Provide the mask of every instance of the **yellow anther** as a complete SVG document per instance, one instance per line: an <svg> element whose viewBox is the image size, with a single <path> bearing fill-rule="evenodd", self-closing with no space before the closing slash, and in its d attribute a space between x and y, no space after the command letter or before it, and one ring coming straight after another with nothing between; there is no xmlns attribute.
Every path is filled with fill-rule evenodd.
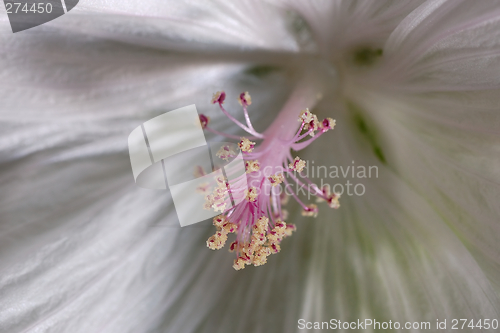
<svg viewBox="0 0 500 333"><path fill-rule="evenodd" d="M237 228L237 225L232 223L227 222L227 223L224 224L222 228L227 233L232 233L236 232Z"/></svg>
<svg viewBox="0 0 500 333"><path fill-rule="evenodd" d="M242 257L238 257L238 258L234 260L233 268L236 270L240 270L244 268L245 268L245 261Z"/></svg>
<svg viewBox="0 0 500 333"><path fill-rule="evenodd" d="M213 220L213 224L219 229L217 230L221 229L226 222L226 217L223 215L217 215Z"/></svg>
<svg viewBox="0 0 500 333"><path fill-rule="evenodd" d="M224 190L227 191L227 188L228 184L227 179L223 176L222 175L220 176L215 177L215 179L218 185L218 189Z"/></svg>
<svg viewBox="0 0 500 333"><path fill-rule="evenodd" d="M312 120L308 123L304 125L304 129L307 130L311 130L310 135L310 136L314 136L315 135L315 131L320 127L320 123L316 115L312 115Z"/></svg>
<svg viewBox="0 0 500 333"><path fill-rule="evenodd" d="M230 157L232 157L236 156L236 154L234 150L230 147L227 145L225 145L221 147L216 154L216 156L222 159L227 161Z"/></svg>
<svg viewBox="0 0 500 333"><path fill-rule="evenodd" d="M256 171L260 170L260 165L258 161L259 160L249 160L245 162L246 172L247 173L255 172Z"/></svg>
<svg viewBox="0 0 500 333"><path fill-rule="evenodd" d="M279 244L279 242L275 242L277 243L272 243L270 246L271 251L275 254L280 252L281 248Z"/></svg>
<svg viewBox="0 0 500 333"><path fill-rule="evenodd" d="M306 165L306 162L298 157L296 157L293 162L289 164L289 168L300 173L301 172L302 172Z"/></svg>
<svg viewBox="0 0 500 333"><path fill-rule="evenodd" d="M318 210L317 205L313 204L309 204L306 209L305 208L302 212L302 216L317 217L318 213Z"/></svg>
<svg viewBox="0 0 500 333"><path fill-rule="evenodd" d="M322 125L318 120L317 116L312 113L306 108L307 109L301 111L299 115L298 121L304 123L304 130L308 131L311 130L310 136L314 136L315 135L315 131L322 126Z"/></svg>
<svg viewBox="0 0 500 333"><path fill-rule="evenodd" d="M258 197L258 190L254 187L250 187L249 189L245 190L245 195L246 199L250 202L255 202L257 197Z"/></svg>
<svg viewBox="0 0 500 333"><path fill-rule="evenodd" d="M296 226L293 224L287 224L285 231L285 236L291 236L294 231L296 231Z"/></svg>
<svg viewBox="0 0 500 333"><path fill-rule="evenodd" d="M328 199L327 201L330 208L338 209L340 206L339 199L341 194L333 193L328 197Z"/></svg>
<svg viewBox="0 0 500 333"><path fill-rule="evenodd" d="M223 104L225 97L225 92L221 91L217 91L219 92L214 93L211 102L212 104L219 103Z"/></svg>
<svg viewBox="0 0 500 333"><path fill-rule="evenodd" d="M331 118L325 118L320 124L320 128L324 130L325 131L329 130L333 130L336 124L336 120L335 120Z"/></svg>
<svg viewBox="0 0 500 333"><path fill-rule="evenodd" d="M252 103L250 94L248 92L244 92L238 96L238 101L240 105L251 105L251 103Z"/></svg>
<svg viewBox="0 0 500 333"><path fill-rule="evenodd" d="M307 107L306 109L302 110L299 115L298 121L301 122L308 123L313 120L313 115L309 110Z"/></svg>
<svg viewBox="0 0 500 333"><path fill-rule="evenodd" d="M267 257L271 254L271 250L267 247L262 247L261 245L255 252L252 262L254 265L255 266L260 266L265 264L266 262L267 264Z"/></svg>
<svg viewBox="0 0 500 333"><path fill-rule="evenodd" d="M273 187L277 186L283 182L284 181L284 177L282 173L274 175L273 175L269 177L268 178L272 186Z"/></svg>
<svg viewBox="0 0 500 333"><path fill-rule="evenodd" d="M208 247L213 250L217 250L221 248L225 245L225 243L227 240L227 233L222 230L218 231L212 236L207 240L207 247Z"/></svg>
<svg viewBox="0 0 500 333"><path fill-rule="evenodd" d="M238 144L239 148L244 152L252 152L254 147L256 143L251 141L248 139L244 137L242 137L240 142Z"/></svg>

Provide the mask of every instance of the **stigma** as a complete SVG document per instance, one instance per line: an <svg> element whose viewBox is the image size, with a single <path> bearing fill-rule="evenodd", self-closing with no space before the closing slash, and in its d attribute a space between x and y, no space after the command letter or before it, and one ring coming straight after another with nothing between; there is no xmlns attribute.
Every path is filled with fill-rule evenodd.
<svg viewBox="0 0 500 333"><path fill-rule="evenodd" d="M256 131L250 120L248 109L252 102L249 92L243 92L236 98L243 109L245 124L239 121L227 112L223 106L227 94L222 91L214 94L212 100L229 119L248 133L247 137L238 137L216 131L209 126L210 118L200 114L200 121L202 128L215 134L238 140L237 149L225 145L215 154L219 159L227 160L240 157L244 160L245 172L235 184L229 185L224 175L216 178L217 187L210 193L205 196L205 209L210 209L221 213L212 220L217 232L207 240L207 247L215 251L224 247L230 234L235 234L235 238L229 246L229 250L237 254L232 267L238 271L249 265L260 266L266 263L270 255L280 252L282 240L296 231L296 226L285 222L289 213L282 207L292 198L301 206L303 216L316 217L320 211L315 203L304 203L298 195L299 190L308 192L317 198L316 202L326 202L329 207L335 209L340 207L338 193L330 193L329 187L321 189L302 173L308 163L299 157L292 158L291 150L300 151L335 126L335 119L327 118L321 121L309 109L297 110L297 118L300 125L293 137L284 137L278 133L261 133ZM233 205L232 201L234 197L243 198ZM239 148L243 154L235 152Z"/></svg>

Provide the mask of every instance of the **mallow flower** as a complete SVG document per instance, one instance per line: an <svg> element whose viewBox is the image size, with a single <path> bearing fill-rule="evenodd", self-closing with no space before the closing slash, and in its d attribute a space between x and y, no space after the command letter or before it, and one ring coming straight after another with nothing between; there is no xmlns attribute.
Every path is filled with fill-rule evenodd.
<svg viewBox="0 0 500 333"><path fill-rule="evenodd" d="M385 331L421 331L418 325L429 322L432 330L446 319L449 331L454 319L468 319L464 331L487 331L484 325L499 319L500 262L499 189L500 3L496 1L434 0L389 1L107 1L81 1L70 13L35 29L13 34L2 6L0 18L1 201L0 262L0 332L291 332L317 326L370 320L393 325ZM264 219L260 215L252 224L228 226L228 231L241 227L238 241L251 242L250 229L283 236L283 226L295 224L293 235L280 242L281 254L267 257L273 243L263 243L267 264L233 270L234 253L207 250L207 241L215 232L210 222L180 228L169 193L139 188L133 183L127 146L127 134L142 123L162 113L194 103L205 118L207 140L225 140L219 133L231 135L246 153L249 171L278 157L305 163L321 200L327 201L337 189L322 192L326 184L344 187L338 210L301 195L287 204L288 217L271 207ZM335 129L317 138L298 119L304 109L321 119L336 119ZM211 105L212 94L224 90L226 115L219 108L220 96ZM278 184L298 175L273 172L270 176ZM308 147L296 153L291 146L313 139ZM279 142L287 142L285 153L278 148ZM359 329L373 331L373 324ZM266 148L275 154L262 156Z"/></svg>

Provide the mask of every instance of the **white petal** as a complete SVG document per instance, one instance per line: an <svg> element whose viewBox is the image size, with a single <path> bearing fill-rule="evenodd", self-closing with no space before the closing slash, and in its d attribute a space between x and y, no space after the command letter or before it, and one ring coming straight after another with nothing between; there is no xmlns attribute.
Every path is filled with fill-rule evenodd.
<svg viewBox="0 0 500 333"><path fill-rule="evenodd" d="M389 280L396 275L405 278L393 280L390 289L398 288L398 295L393 295L395 307L391 310L403 318L420 311L420 318L443 317L452 318L458 313L478 317L482 311L498 316L500 302L497 296L500 270L498 244L500 232L497 221L500 213L497 203L500 196L498 165L498 90L487 90L498 88L497 52L498 14L493 2L471 7L469 2L451 1L429 1L416 10L395 29L384 48L383 62L371 72L356 73L346 84L347 97L358 106L349 108L353 134L358 132L360 148L348 150L353 156L364 146L365 156L379 156L383 178L377 182L381 190L365 212L367 224L378 220L380 215L402 211L399 217L388 216L380 221L396 220L407 230L401 234L393 227L387 228L396 240L415 238L398 251L408 264L407 269L416 271L407 277L403 271L387 276L383 280ZM366 120L362 126L359 122L358 113ZM379 232L371 229L370 236ZM384 235L377 235L377 239L384 239ZM380 160L380 150L385 161Z"/></svg>
<svg viewBox="0 0 500 333"><path fill-rule="evenodd" d="M6 46L1 50L4 61L0 74L2 104L0 114L2 120L0 140L2 168L0 179L2 188L0 248L0 286L2 297L0 308L0 326L3 331L102 332L144 332L153 330L166 315L174 315L177 302L185 300L182 288L200 282L198 290L206 290L207 278L198 281L200 268L213 254L204 246L212 227L205 225L180 230L167 193L139 189L134 185L127 148L127 137L131 130L145 121L168 110L194 103L215 120L220 119L218 109L209 103L212 93L224 87L232 98L227 106L235 106L237 93L247 89L256 93L251 110L253 119L259 118L262 103L271 98L282 99L288 88L286 72L275 71L262 78L248 72L246 64L201 61L88 37L49 34L2 36ZM211 308L211 300L196 293L197 302ZM215 263L209 272L221 274L222 263ZM181 314L176 319L187 325L187 318ZM280 86L275 96L269 94L275 85ZM231 258L223 262L231 273ZM214 294L226 287L221 284Z"/></svg>
<svg viewBox="0 0 500 333"><path fill-rule="evenodd" d="M393 30L402 19L422 2L418 1L363 1L355 2L347 0L343 1L318 0L310 1L281 1L276 2L295 11L306 21L321 52L329 59L334 59L344 52L352 52L354 48L369 46L381 46Z"/></svg>
<svg viewBox="0 0 500 333"><path fill-rule="evenodd" d="M500 193L499 181L500 175L496 167L499 163L498 105L500 101L498 96L499 58L497 50L500 13L497 9L498 2L485 2L478 6L472 6L466 1L427 2L404 20L391 36L387 44L385 63L362 83L360 76L355 80L375 91L384 89L384 93L370 95L359 90L351 95L364 95L364 106L377 118L391 152L389 162L416 191L428 197L437 211L469 250L497 289L500 284L499 279L500 267L498 245L500 232L497 223L500 212L497 204ZM371 85L377 80L378 87Z"/></svg>
<svg viewBox="0 0 500 333"><path fill-rule="evenodd" d="M158 0L145 2L129 1L111 1L94 0L79 3L71 13L51 22L49 26L130 43L172 50L194 50L220 53L224 52L247 50L264 50L297 51L297 43L288 28L285 13L264 1L187 1L183 2Z"/></svg>
<svg viewBox="0 0 500 333"><path fill-rule="evenodd" d="M201 331L294 331L298 318L304 316L307 320L351 319L373 316L382 320L433 320L462 316L470 318L498 317L498 300L480 267L486 268L469 244L460 243L449 221L458 216L444 200L437 202L438 210L424 198L432 184L409 176L422 174L404 164L423 158L425 167L433 167L427 151L419 144L411 145L419 154L402 161L398 159L415 136L393 112L384 113L385 105L372 116L387 135L380 143L390 167L385 167L373 152L373 143L357 133L347 114L337 113L339 133L334 146L328 141L326 150L311 150L312 157L321 163L348 165L353 158L360 163L380 166L380 177L366 182L367 194L361 198L345 197L339 212L322 211L324 218L300 223L298 232L283 243L283 253L272 257L266 266L237 273L229 266L233 255L224 251L213 252L203 247L208 234L205 226L179 229L165 203L169 197L136 188L132 181L125 144L129 131L145 120L163 111L185 105L186 100L208 101L209 93L236 78L242 67L237 64L213 68L213 64L183 62L159 53L125 48L120 45L100 45L94 58L78 57L74 44L96 49L95 41L77 38L62 45L56 36L49 45L64 49L47 61L36 38L24 36L25 49L36 50L32 54L16 52L8 60L13 66L3 67L2 86L11 77L19 78L10 88L12 96L6 95L1 117L7 121L0 142L2 149L2 193L9 196L2 204L3 217L0 266L2 295L1 328L6 331L92 332ZM95 30L86 23L81 23L89 33L124 41L135 42L127 30L136 24L124 24L124 33L107 27L123 23L111 17ZM185 44L175 44L186 37L176 31L175 43L158 38L144 44L184 49ZM271 91L271 86L246 78L235 83L236 87L254 84ZM448 176L448 169L435 167L439 180ZM261 109L271 118L277 104L270 109ZM46 77L47 71L36 70L54 68L54 76ZM472 216L481 212L473 202ZM12 114L10 110L18 110L23 119ZM282 75L274 83L285 85ZM34 66L22 70L21 63ZM81 69L75 66L75 61L82 61ZM497 275L485 270L490 279ZM435 199L438 188L429 195ZM228 45L235 40L223 39ZM126 53L130 58L118 57Z"/></svg>
<svg viewBox="0 0 500 333"><path fill-rule="evenodd" d="M231 272L223 263L232 257L223 251L211 253L212 261L202 268L200 280L181 289L187 299L178 303L180 313L193 320L197 330L202 332L239 330L253 332L266 331L297 331L298 320L302 318L308 321L328 321L333 318L348 322L368 318L380 321L429 322L434 326L437 319L450 321L454 318L495 318L499 315L500 303L487 277L470 252L427 198L409 184L393 169L391 159L386 166L373 152L371 144L359 130L350 109L332 114L337 120L337 127L318 142L303 156L314 160L316 165L347 167L353 165L378 166L378 178L364 179L350 179L352 183L361 183L367 188L364 196L343 195L340 209L333 211L323 206L317 219L299 218L298 207L290 203L291 215L289 222L296 222L299 228L293 236L283 241L281 254L270 257L266 266L255 268L250 267L240 272ZM166 331L175 331L186 325L186 318L174 315L166 317L161 328ZM210 292L202 292L203 277L213 276ZM205 294L216 306L208 307L206 303L196 301L199 294ZM331 184L341 183L345 186L347 179L329 178L322 181ZM211 264L220 264L224 273L216 274ZM390 145L380 142L384 149L391 149ZM331 104L324 104L330 111Z"/></svg>
<svg viewBox="0 0 500 333"><path fill-rule="evenodd" d="M395 88L407 91L421 92L428 91L458 91L492 89L498 89L500 85L498 78L498 69L500 65L500 10L498 1L486 1L474 4L469 1L429 1L412 13L394 30L385 47L386 65L381 70L384 74L383 80Z"/></svg>
<svg viewBox="0 0 500 333"><path fill-rule="evenodd" d="M500 189L498 181L500 175L495 167L499 163L498 154L499 133L488 129L492 123L498 123L498 118L492 110L465 107L468 95L440 96L441 103L437 103L438 98L401 97L357 91L364 97L357 102L374 120L381 145L383 145L388 167L400 176L407 187L427 200L424 205L431 207L436 213L435 223L443 225L457 238L470 253L476 265L497 291L499 286L500 265L498 246L500 231L497 221L500 214L497 203L500 196ZM424 208L415 202L415 209L420 210ZM428 218L418 223L428 222Z"/></svg>

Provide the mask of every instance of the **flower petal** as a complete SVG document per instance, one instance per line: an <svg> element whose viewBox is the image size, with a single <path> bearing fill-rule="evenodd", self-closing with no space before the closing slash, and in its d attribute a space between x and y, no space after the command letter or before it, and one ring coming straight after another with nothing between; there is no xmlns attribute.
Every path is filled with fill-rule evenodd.
<svg viewBox="0 0 500 333"><path fill-rule="evenodd" d="M328 217L320 215L330 212L321 211L316 224L307 224L315 230L309 241L313 242L306 296L310 307L304 307L302 317L320 321L331 318L355 321L358 317L375 318L380 321L430 321L434 326L436 318L451 319L458 316L474 318L486 313L494 317L499 315L500 302L488 278L492 277L477 260L477 256L456 232L454 220L461 212L450 206L432 201L435 197L433 189L441 192L441 198L450 194L449 201L454 200L468 189L458 182L454 187L448 186L453 180L441 164L434 166L428 161L423 169L418 159L427 161L427 151L415 148L398 129L408 131L404 126L396 127L390 120L396 112L380 105L376 99L366 98L362 93L364 103L355 109L351 106L342 113L334 114L337 121L334 138L324 143L321 156L311 150L310 156L315 159L315 166L378 166L378 177L366 178L347 176L352 184L363 184L367 192L361 196L345 194L341 198L341 208ZM342 175L336 179L328 179L331 184L343 184L346 190L346 179ZM477 224L482 234L492 226ZM375 143L383 153L384 159L372 148ZM302 231L305 225L298 224L298 230ZM478 219L480 214L471 215Z"/></svg>
<svg viewBox="0 0 500 333"><path fill-rule="evenodd" d="M347 180L365 185L366 194L362 196L344 194L341 199L341 209L334 211L324 206L317 219L305 221L292 206L289 222L297 224L298 232L282 242L282 255L270 257L266 265L257 269L233 272L220 263L231 258L229 254L221 251L213 253L206 266L201 267L200 278L180 291L186 295L186 299L177 303L180 315L171 315L164 319L161 330L176 331L183 327L203 332L241 330L255 333L262 330L277 331L296 331L299 319L322 322L334 319L345 321L372 319L396 322L430 322L433 328L437 319L450 321L454 318L496 318L500 311L500 303L489 281L474 258L433 205L394 170L391 160L385 165L366 145L364 134L360 132L351 111L339 111L334 114L338 125L334 131L334 138L323 137L305 156L315 161L315 166L351 167L353 159L356 166L378 166L378 177L360 179L355 177L312 179L318 182L345 185ZM209 290L202 292L205 278L213 281ZM197 301L200 294L205 295L212 303ZM217 274L211 265L221 264ZM390 147L381 141L385 154Z"/></svg>
<svg viewBox="0 0 500 333"><path fill-rule="evenodd" d="M500 45L499 38L500 17L499 2L493 1L487 1L476 4L466 1L428 1L409 15L394 31L385 46L386 64L380 70L385 81L395 89L413 92L438 91L458 91L492 89L499 89L498 70L500 60Z"/></svg>
<svg viewBox="0 0 500 333"><path fill-rule="evenodd" d="M103 37L124 42L177 51L199 51L220 53L240 50L297 51L297 44L286 23L287 21L282 10L264 1L235 1L229 2L220 0L203 2L155 1L142 2L128 1L109 1L95 0L81 3L68 15L50 23L50 26L85 34Z"/></svg>
<svg viewBox="0 0 500 333"><path fill-rule="evenodd" d="M336 59L341 53L350 52L359 47L372 46L381 46L400 21L409 13L421 3L421 1L361 1L357 2L349 1L340 1L318 0L304 2L299 0L285 1L277 0L278 4L295 11L304 19L311 30L320 51L327 59Z"/></svg>
<svg viewBox="0 0 500 333"><path fill-rule="evenodd" d="M5 47L0 51L4 60L0 75L2 106L0 110L1 125L0 146L1 151L2 221L0 239L0 286L2 297L0 316L2 331L139 332L152 331L167 313L174 315L173 306L184 299L179 290L190 284L211 254L204 245L212 226L180 228L167 193L139 189L134 184L128 155L127 138L131 130L145 121L169 110L195 103L200 111L219 119L209 103L212 92L227 86L237 106L236 96L245 88L257 93L252 106L252 118L260 118L263 103L268 99L282 99L288 88L286 72L277 71L264 75L254 75L247 64L209 61L177 56L151 49L114 43L97 38L53 32L36 34L2 35ZM212 265L212 273L217 272L221 264ZM271 86L280 86L273 96ZM264 117L272 117L271 111Z"/></svg>
<svg viewBox="0 0 500 333"><path fill-rule="evenodd" d="M487 103L493 103L497 98L492 93L482 94L447 93L419 96L402 96L365 92L359 103L376 121L380 135L384 138L385 152L387 163L411 189L427 199L428 203L439 215L442 223L448 227L470 252L474 259L495 288L498 289L500 268L498 245L500 232L497 222L500 214L497 203L500 193L499 174L495 166L500 162L498 158L499 134L493 124L499 123L496 109L486 107ZM479 102L479 96L483 96L483 102Z"/></svg>
<svg viewBox="0 0 500 333"><path fill-rule="evenodd" d="M500 138L497 126L500 119L498 115L499 95L498 77L500 73L496 64L500 60L498 38L500 12L493 1L472 7L468 1L438 1L424 4L402 22L390 37L386 47L386 58L379 68L363 81L361 76L354 80L359 83L357 92L352 91L351 96L362 94L366 100L357 99L377 119L393 152L388 158L395 169L418 193L427 196L447 224L466 246L497 289L500 284L498 277L500 270L499 253L497 248L500 232L496 222L500 214L496 203L500 193L498 181L500 174L495 167L499 162L497 149Z"/></svg>

